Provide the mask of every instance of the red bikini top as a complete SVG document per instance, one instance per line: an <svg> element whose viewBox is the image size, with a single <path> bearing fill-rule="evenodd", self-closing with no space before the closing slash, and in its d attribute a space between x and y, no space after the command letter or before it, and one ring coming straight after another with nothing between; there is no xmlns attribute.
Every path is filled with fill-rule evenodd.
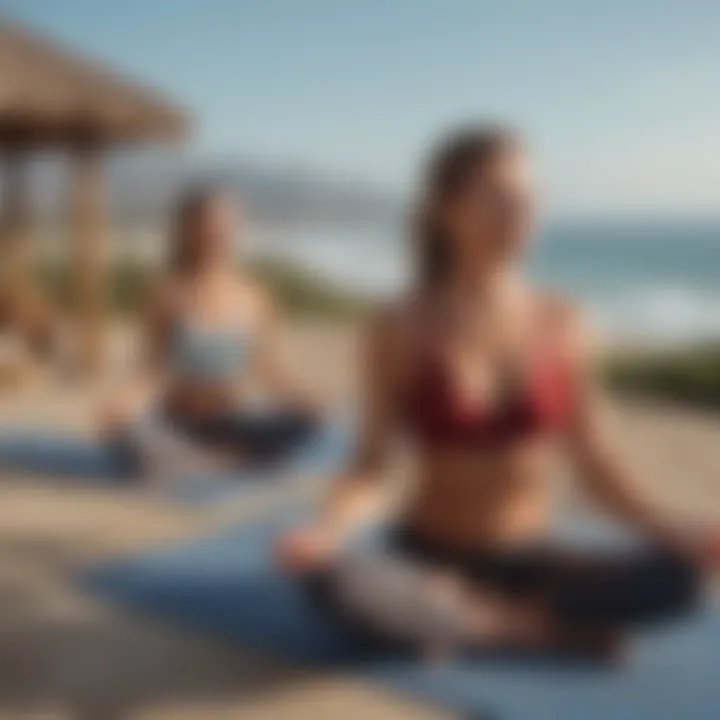
<svg viewBox="0 0 720 720"><path fill-rule="evenodd" d="M404 399L403 410L405 428L412 437L426 444L456 446L502 444L525 437L550 432L563 424L570 412L572 400L572 381L569 363L556 353L547 355L533 363L526 376L515 386L504 400L491 408L462 403L456 386L445 363L437 356L429 358L419 370Z"/></svg>

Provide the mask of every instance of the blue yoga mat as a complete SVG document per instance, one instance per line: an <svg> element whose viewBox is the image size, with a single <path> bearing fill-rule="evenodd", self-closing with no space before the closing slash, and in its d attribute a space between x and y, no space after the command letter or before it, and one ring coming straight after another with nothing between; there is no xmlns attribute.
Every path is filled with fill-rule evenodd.
<svg viewBox="0 0 720 720"><path fill-rule="evenodd" d="M89 484L119 487L142 486L126 471L118 454L107 444L54 431L33 429L4 430L0 431L0 472L33 475L60 481L85 482ZM349 418L339 417L324 426L321 430L299 448L281 460L264 468L238 469L200 477L190 475L174 478L163 484L163 492L183 502L195 504L211 503L261 487L331 474L343 463L351 446L353 435Z"/></svg>
<svg viewBox="0 0 720 720"><path fill-rule="evenodd" d="M282 528L297 519L286 514L189 544L88 571L80 580L88 588L118 602L170 618L184 625L300 661L345 669L396 690L454 710L470 717L515 720L709 720L720 717L720 615L709 607L696 616L632 638L627 664L616 667L552 662L548 659L459 659L440 665L428 665L411 658L372 656L311 611L296 585L274 567L271 557L273 541ZM626 542L630 539L582 523L563 533L588 544Z"/></svg>

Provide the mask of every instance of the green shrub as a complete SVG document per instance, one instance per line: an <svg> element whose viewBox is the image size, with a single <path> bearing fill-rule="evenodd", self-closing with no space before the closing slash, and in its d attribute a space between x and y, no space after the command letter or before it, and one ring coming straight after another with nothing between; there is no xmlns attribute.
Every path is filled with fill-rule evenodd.
<svg viewBox="0 0 720 720"><path fill-rule="evenodd" d="M135 261L124 261L110 268L108 272L108 285L107 301L111 314L130 315L138 312L143 305L146 294L153 277L152 270ZM70 266L64 263L45 263L37 269L38 280L45 293L61 308L72 311L76 299L72 290L75 278Z"/></svg>
<svg viewBox="0 0 720 720"><path fill-rule="evenodd" d="M255 263L254 270L256 274L265 284L286 316L338 320L351 319L359 315L367 301L358 294L342 289L339 285L312 272L282 261L267 260Z"/></svg>
<svg viewBox="0 0 720 720"><path fill-rule="evenodd" d="M344 320L356 317L363 310L365 299L313 273L286 262L266 260L254 263L252 270L267 287L285 316L330 320ZM116 264L108 270L108 306L111 312L123 316L131 316L138 313L142 307L150 286L156 276L156 272L146 265L133 261L124 261ZM45 263L37 269L38 280L46 293L62 308L72 311L73 301L73 275L66 263Z"/></svg>
<svg viewBox="0 0 720 720"><path fill-rule="evenodd" d="M611 388L621 393L720 411L720 345L705 345L659 353L617 358L609 362L605 370L605 379Z"/></svg>

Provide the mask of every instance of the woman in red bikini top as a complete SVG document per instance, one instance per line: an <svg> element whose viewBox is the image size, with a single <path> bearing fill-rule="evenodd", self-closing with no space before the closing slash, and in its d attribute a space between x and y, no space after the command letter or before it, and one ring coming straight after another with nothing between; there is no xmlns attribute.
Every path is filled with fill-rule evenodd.
<svg viewBox="0 0 720 720"><path fill-rule="evenodd" d="M703 557L705 540L691 540L634 491L623 467L615 462L601 430L595 394L587 381L590 352L581 320L571 306L532 289L520 270L532 219L532 196L529 167L521 143L513 133L495 128L472 129L450 138L432 159L413 239L418 268L417 282L408 296L377 315L370 325L366 340L363 393L365 414L357 462L335 484L315 526L295 530L281 539L279 551L284 564L296 571L315 569L330 562L349 529L374 506L391 445L398 437L408 439L414 461L414 482L399 511L398 527L410 545L431 550L435 558L481 557L533 544L547 528L552 453L559 449L574 462L578 482L615 514L645 530L652 539L684 556Z"/></svg>

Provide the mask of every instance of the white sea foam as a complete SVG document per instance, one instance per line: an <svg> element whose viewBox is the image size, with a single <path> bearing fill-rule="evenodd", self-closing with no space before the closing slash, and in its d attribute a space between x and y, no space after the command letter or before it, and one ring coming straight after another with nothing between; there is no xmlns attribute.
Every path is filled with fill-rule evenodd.
<svg viewBox="0 0 720 720"><path fill-rule="evenodd" d="M587 304L594 312L602 326L612 335L624 338L635 338L654 341L683 342L699 340L720 339L720 292L673 285L635 287L592 300Z"/></svg>

